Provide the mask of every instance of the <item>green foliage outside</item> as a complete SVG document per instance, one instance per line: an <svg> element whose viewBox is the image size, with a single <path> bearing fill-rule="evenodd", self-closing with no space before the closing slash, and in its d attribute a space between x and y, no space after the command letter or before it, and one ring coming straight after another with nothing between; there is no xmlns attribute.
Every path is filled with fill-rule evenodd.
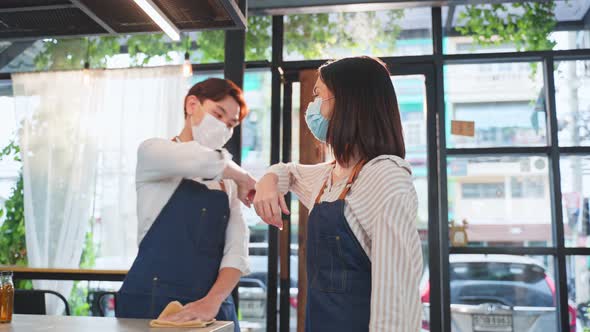
<svg viewBox="0 0 590 332"><path fill-rule="evenodd" d="M18 179L9 197L5 202L3 207L0 206L0 217L6 217L0 228L0 265L21 266L27 266L27 258L25 238L24 209L23 182L22 169L20 170ZM10 159L20 162L20 147L12 141L0 151L0 161ZM15 286L22 289L31 289L33 284L29 281L18 281Z"/></svg>
<svg viewBox="0 0 590 332"><path fill-rule="evenodd" d="M144 66L154 57L163 57L170 62L170 52L191 52L191 61L198 63L223 62L224 56L224 31L206 31L186 36L179 42L173 43L163 34L149 34L124 37L100 37L55 39L44 41L42 50L34 59L36 70L63 70L84 68L84 64L88 61L91 68L105 68L109 58L121 53L121 46L126 45L132 66ZM327 58L326 49L339 48L377 56L393 54L401 29L397 23L404 17L404 10L392 10L385 13L388 22L385 26L378 18L376 12L292 15L285 17L285 53L298 54L304 59ZM463 35L478 36L473 40L481 46L513 44L518 51L551 50L556 44L547 38L555 27L556 21L553 14L555 2L496 4L488 7L466 6L466 11L458 16L459 26L455 28ZM6 219L0 227L0 264L27 266L24 219L23 179L21 170L16 185L0 213ZM272 20L271 16L249 16L246 37L246 61L271 59ZM87 302L88 290L86 282L75 282L69 300L73 315L88 315L90 307ZM80 263L80 268L93 268L98 249L93 240L93 220L91 220ZM20 147L12 142L0 152L0 158L12 158L19 162ZM350 24L356 20L366 25L364 31L372 32L371 36L360 36ZM524 14L510 14L510 6L523 9ZM31 288L31 282L27 281L16 286L20 288ZM362 43L368 37L372 40L368 47Z"/></svg>
<svg viewBox="0 0 590 332"><path fill-rule="evenodd" d="M456 28L461 34L474 36L474 41L483 46L507 44L513 44L517 51L527 51L550 50L555 46L555 42L547 38L553 30L557 23L554 13L555 7L555 1L546 2L516 2L508 4L494 4L488 7L473 5L466 6L466 11L461 13L458 18L458 24Z"/></svg>
<svg viewBox="0 0 590 332"><path fill-rule="evenodd" d="M0 217L4 215L5 219L0 228L0 265L19 266L27 266L27 254L25 238L24 208L23 176L21 168L18 179L8 199L0 210ZM84 286L85 282L76 281L73 286L69 301L73 315L81 316L89 314L89 305L86 300L88 295L88 288ZM94 223L91 219L90 230L86 233L83 252L81 257L80 268L86 269L94 267L97 252L97 248L93 241L93 227ZM20 162L20 148L13 140L9 144L0 151L0 161L11 158L15 161ZM16 288L21 289L33 289L31 280L22 280L15 284Z"/></svg>
<svg viewBox="0 0 590 332"><path fill-rule="evenodd" d="M557 44L548 37L554 29L557 23L554 13L555 7L555 1L545 2L515 2L507 4L492 4L491 6L471 5L466 6L466 11L459 14L456 28L462 35L471 36L476 44L482 46L489 46L507 44L514 45L517 51L532 51L551 50ZM537 63L531 63L532 72L531 77L535 76L537 68Z"/></svg>
<svg viewBox="0 0 590 332"><path fill-rule="evenodd" d="M121 46L126 45L132 66L143 66L156 56L171 61L171 52L190 52L192 63L224 62L224 30L196 32L184 36L180 42L171 42L163 33L115 37L111 36L82 38L54 39L44 42L42 50L34 60L37 70L60 70L84 68L84 64L87 60L91 68L105 68L108 58L121 53ZM404 16L404 10L391 10L383 12L356 12L324 14L306 14L285 16L284 36L285 54L295 54L304 59L332 58L328 51L334 48L347 50L351 53L368 54L381 56L393 54L401 31L399 22ZM555 1L501 4L494 4L489 6L469 5L458 15L456 30L464 36L474 36L474 42L481 46L512 44L519 51L551 50L556 43L547 38L557 23L554 15ZM272 16L249 16L246 37L246 61L271 60Z"/></svg>
<svg viewBox="0 0 590 332"><path fill-rule="evenodd" d="M44 41L42 51L35 57L36 70L63 70L84 68L84 64L87 60L91 68L102 68L106 66L108 58L121 53L121 46L126 45L132 66L144 66L154 57L164 57L168 62L172 60L170 53L190 51L192 63L201 63L222 62L224 58L224 30L200 32L183 36L181 42L171 42L163 33L136 35L125 37L100 37L56 39ZM285 17L285 52L298 54L305 59L324 58L328 56L323 51L335 47L376 55L388 55L392 54L401 29L397 22L403 18L404 10L391 10L381 14L388 22L378 19L378 12L292 15ZM248 21L248 29L246 33L246 44L245 57L247 61L271 60L272 16L249 16ZM353 26L357 21L367 26L361 31L370 32L371 36L361 35ZM363 45L370 38L370 46Z"/></svg>
<svg viewBox="0 0 590 332"><path fill-rule="evenodd" d="M89 291L88 286L88 282L84 281L75 281L68 301L72 311L72 315L77 316L90 316L90 305L88 302L88 295ZM93 236L94 222L94 218L91 218L90 223L90 228L85 237L84 246L79 266L82 269L90 269L94 268L98 249L94 242Z"/></svg>

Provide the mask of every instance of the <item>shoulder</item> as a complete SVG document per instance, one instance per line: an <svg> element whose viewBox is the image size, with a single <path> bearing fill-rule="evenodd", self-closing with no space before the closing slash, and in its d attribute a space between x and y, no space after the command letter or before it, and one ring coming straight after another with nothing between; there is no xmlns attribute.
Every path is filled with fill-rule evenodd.
<svg viewBox="0 0 590 332"><path fill-rule="evenodd" d="M151 138L141 142L139 146L138 147L138 154L140 155L145 153L149 153L151 151L155 149L157 149L163 146L167 146L171 144L174 144L174 142L170 140L162 138Z"/></svg>
<svg viewBox="0 0 590 332"><path fill-rule="evenodd" d="M373 159L366 164L362 169L353 185L352 191L351 203L366 206L371 206L370 210L381 211L387 205L398 202L402 197L415 197L416 193L414 187L409 163L403 159L395 156L383 155Z"/></svg>
<svg viewBox="0 0 590 332"><path fill-rule="evenodd" d="M370 179L367 186L378 195L376 200L382 203L378 209L381 220L385 220L385 223L391 226L398 225L414 225L416 220L416 216L418 205L418 200L417 193L414 186L411 170L411 165L404 159L396 156L384 155L376 158L370 161L362 171L366 170ZM404 226L405 231L409 231L414 228Z"/></svg>
<svg viewBox="0 0 590 332"><path fill-rule="evenodd" d="M364 166L359 175L359 180L369 185L377 192L394 194L397 193L407 193L413 191L413 184L410 164L405 160L399 157L391 155L382 155L371 160Z"/></svg>

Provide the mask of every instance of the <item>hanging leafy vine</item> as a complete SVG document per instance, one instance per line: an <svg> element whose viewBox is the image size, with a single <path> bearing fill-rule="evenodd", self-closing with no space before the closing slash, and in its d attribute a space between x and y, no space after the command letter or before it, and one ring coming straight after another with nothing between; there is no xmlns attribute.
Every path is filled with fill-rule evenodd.
<svg viewBox="0 0 590 332"><path fill-rule="evenodd" d="M495 4L485 7L473 5L466 6L464 12L459 13L457 30L463 35L473 36L475 42L483 46L497 45L509 43L513 44L517 51L526 51L549 50L555 46L555 42L549 39L549 35L554 29L557 22L554 15L555 5L554 1L546 2L516 2L509 4Z"/></svg>
<svg viewBox="0 0 590 332"><path fill-rule="evenodd" d="M556 6L554 1L545 2L516 2L509 4L494 4L486 6L470 5L466 6L464 12L459 13L456 30L464 36L472 36L475 43L481 46L489 46L507 44L512 44L519 51L530 51L551 50L557 44L548 37L554 29L557 23L554 12ZM531 77L535 77L537 70L537 63L531 63Z"/></svg>
<svg viewBox="0 0 590 332"><path fill-rule="evenodd" d="M0 265L26 266L27 264L25 237L24 212L23 181L22 172L20 170L18 179L9 197L5 202L4 207L0 209L0 217L4 216L5 220L0 227ZM20 147L12 140L0 153L0 160L7 158L11 158L15 161L20 162Z"/></svg>

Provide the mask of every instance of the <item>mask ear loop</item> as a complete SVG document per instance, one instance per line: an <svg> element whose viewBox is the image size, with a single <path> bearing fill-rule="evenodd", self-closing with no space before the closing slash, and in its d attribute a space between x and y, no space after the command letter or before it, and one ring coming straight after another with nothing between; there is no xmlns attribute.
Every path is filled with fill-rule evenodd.
<svg viewBox="0 0 590 332"><path fill-rule="evenodd" d="M191 127L196 125L194 123L193 121L193 118L194 114L199 110L197 109L195 110L194 110L192 114L188 115L190 116L190 119ZM197 104L202 107L202 105L199 99L197 99Z"/></svg>

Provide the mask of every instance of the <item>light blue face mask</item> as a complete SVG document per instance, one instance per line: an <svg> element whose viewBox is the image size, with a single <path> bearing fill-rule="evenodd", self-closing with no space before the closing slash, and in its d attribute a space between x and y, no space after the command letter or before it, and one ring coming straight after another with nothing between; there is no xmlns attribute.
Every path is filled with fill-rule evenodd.
<svg viewBox="0 0 590 332"><path fill-rule="evenodd" d="M306 122L310 130L315 137L320 141L324 143L326 142L327 132L329 124L329 120L325 118L321 113L321 106L323 101L329 100L335 98L333 97L323 100L318 96L314 101L309 104L305 116Z"/></svg>

